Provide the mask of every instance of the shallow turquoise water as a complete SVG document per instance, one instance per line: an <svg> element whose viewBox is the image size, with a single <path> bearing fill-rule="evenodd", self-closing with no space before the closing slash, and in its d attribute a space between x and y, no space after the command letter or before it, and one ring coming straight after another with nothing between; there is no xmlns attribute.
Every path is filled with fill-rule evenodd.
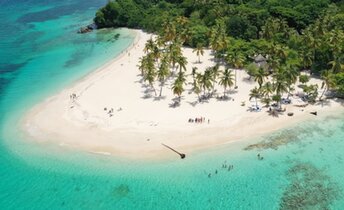
<svg viewBox="0 0 344 210"><path fill-rule="evenodd" d="M190 154L185 160L175 159L151 162L126 160L74 151L49 145L41 145L25 140L16 126L25 111L46 97L60 90L115 56L132 43L133 37L127 30L106 30L79 36L75 31L81 26L88 23L92 17L96 8L106 2L95 0L87 1L71 0L62 2L54 0L8 1L0 0L0 17L6 20L0 31L0 127L0 209L281 209L341 209L344 205L343 193L344 185L344 166L342 154L344 147L344 111L328 117L320 115L310 122L305 122L269 135ZM260 162L257 158L258 152L265 158ZM224 164L233 166L232 170L223 167ZM113 39L116 33L121 34L118 40ZM251 144L251 150L244 150Z"/></svg>

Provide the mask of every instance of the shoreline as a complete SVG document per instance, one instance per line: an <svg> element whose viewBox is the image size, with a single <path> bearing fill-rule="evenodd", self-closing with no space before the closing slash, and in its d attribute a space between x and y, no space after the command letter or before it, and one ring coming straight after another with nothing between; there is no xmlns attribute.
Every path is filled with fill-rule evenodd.
<svg viewBox="0 0 344 210"><path fill-rule="evenodd" d="M194 103L196 95L188 93L188 87L183 94L184 98L180 107L174 108L169 107L173 96L167 85L164 89L165 98L158 100L153 97L145 98L147 89L141 80L137 66L139 57L143 55L142 49L145 43L152 35L138 30L132 30L135 35L134 41L124 52L94 71L64 89L57 94L48 98L34 107L24 116L20 125L25 135L35 142L49 142L61 146L66 146L87 151L96 154L117 156L136 159L151 159L166 157L178 157L160 144L166 144L187 155L193 152L267 134L312 118L309 112L324 110L321 112L340 109L341 105L331 100L329 107L322 107L318 105L310 105L304 108L297 108L292 105L286 105L288 112L293 111L295 115L291 118L285 114L277 118L268 115L265 108L260 112L247 112L247 107L252 103L248 101L248 92L255 84L244 79L248 76L243 70L238 70L239 89L230 94L232 100L222 101L210 99L209 103ZM208 49L201 64L196 63L197 56L192 53L192 49L183 48L184 54L187 54L189 63L187 67L188 71L194 66L203 68L213 65ZM203 124L188 123L187 120L195 117L206 118ZM110 107L115 110L113 116L109 116L104 109ZM70 94L76 94L76 100L71 103ZM244 107L240 105L243 100L247 102ZM218 90L220 95L222 90L219 86ZM156 88L160 87L156 84Z"/></svg>

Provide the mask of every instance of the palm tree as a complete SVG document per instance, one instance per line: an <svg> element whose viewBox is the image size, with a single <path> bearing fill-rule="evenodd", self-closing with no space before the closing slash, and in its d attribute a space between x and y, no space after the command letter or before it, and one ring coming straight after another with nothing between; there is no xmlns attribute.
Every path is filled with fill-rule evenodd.
<svg viewBox="0 0 344 210"><path fill-rule="evenodd" d="M177 95L179 99L179 103L181 100L181 95L184 91L184 84L186 80L184 72L179 72L177 77L174 83L173 84L172 88L173 94Z"/></svg>
<svg viewBox="0 0 344 210"><path fill-rule="evenodd" d="M243 67L245 61L245 57L242 54L234 52L229 52L226 57L227 64L232 67L234 67L235 71L235 87L237 87L237 69L239 69Z"/></svg>
<svg viewBox="0 0 344 210"><path fill-rule="evenodd" d="M162 93L162 89L166 81L166 80L170 74L169 68L169 64L168 57L165 55L162 60L157 73L158 80L160 81L160 90L159 97L161 97Z"/></svg>
<svg viewBox="0 0 344 210"><path fill-rule="evenodd" d="M196 67L192 67L192 71L191 76L192 74L193 79L195 79L195 77L197 74L197 72L198 68Z"/></svg>
<svg viewBox="0 0 344 210"><path fill-rule="evenodd" d="M210 31L209 41L211 48L213 51L215 56L217 55L221 55L221 52L227 47L228 43L226 32L226 27L224 19L217 19L216 22L215 26L212 27Z"/></svg>
<svg viewBox="0 0 344 210"><path fill-rule="evenodd" d="M176 79L174 83L173 84L172 88L173 94L177 95L178 97L179 103L181 100L181 94L182 94L184 90L183 83Z"/></svg>
<svg viewBox="0 0 344 210"><path fill-rule="evenodd" d="M199 84L196 78L194 78L193 81L193 86L192 91L197 94L198 98L199 100L200 98L199 94L201 93L201 89Z"/></svg>
<svg viewBox="0 0 344 210"><path fill-rule="evenodd" d="M144 81L148 81L149 84L154 91L156 97L157 94L156 91L154 87L154 82L157 75L156 68L154 63L154 59L152 53L148 54L147 60L146 73L144 75Z"/></svg>
<svg viewBox="0 0 344 210"><path fill-rule="evenodd" d="M269 65L269 70L273 72L280 67L281 63L281 60L275 57L271 56L267 59L268 67Z"/></svg>
<svg viewBox="0 0 344 210"><path fill-rule="evenodd" d="M213 91L212 90L213 94L215 90L215 86L216 80L220 72L219 71L219 66L217 63L216 65L210 68L209 71L211 71L213 84L212 86L214 87L212 87Z"/></svg>
<svg viewBox="0 0 344 210"><path fill-rule="evenodd" d="M259 87L260 88L261 88L263 83L264 83L264 81L267 76L267 75L264 69L260 67L255 75L253 75L254 77L254 81L258 83Z"/></svg>
<svg viewBox="0 0 344 210"><path fill-rule="evenodd" d="M164 22L163 27L163 35L165 42L171 42L169 41L175 40L176 36L177 36L177 32L175 23L170 20L168 20Z"/></svg>
<svg viewBox="0 0 344 210"><path fill-rule="evenodd" d="M307 46L310 50L312 50L312 59L314 62L316 55L316 51L317 49L320 45L320 41L315 37L313 35L309 30L305 30L304 34L303 35L303 41Z"/></svg>
<svg viewBox="0 0 344 210"><path fill-rule="evenodd" d="M202 57L204 53L204 49L202 45L201 44L197 44L196 48L192 51L197 53L196 54L198 57L198 62L201 63L200 57L202 54Z"/></svg>
<svg viewBox="0 0 344 210"><path fill-rule="evenodd" d="M172 65L172 69L174 70L179 58L180 57L182 56L181 46L180 43L176 42L174 42L169 45L168 53L169 51L169 58L170 62Z"/></svg>
<svg viewBox="0 0 344 210"><path fill-rule="evenodd" d="M295 84L300 73L296 67L297 66L291 65L286 65L288 66L284 66L282 69L284 77L288 86L287 88L288 90L288 94L287 98L289 99L290 96L292 91L293 91L293 86L291 85Z"/></svg>
<svg viewBox="0 0 344 210"><path fill-rule="evenodd" d="M301 49L300 56L301 64L304 69L311 67L313 62L313 56L312 52L308 51L310 50L303 49L302 51Z"/></svg>
<svg viewBox="0 0 344 210"><path fill-rule="evenodd" d="M288 48L283 46L279 44L272 44L271 47L270 52L273 57L277 57L278 58L282 61L284 62L287 58L288 54Z"/></svg>
<svg viewBox="0 0 344 210"><path fill-rule="evenodd" d="M281 102L280 104L281 100L281 97L282 99L281 95L277 94L272 96L272 101L274 101L278 104L279 108L280 110L281 108Z"/></svg>
<svg viewBox="0 0 344 210"><path fill-rule="evenodd" d="M324 90L321 95L319 99L320 100L321 100L324 94L331 88L335 86L335 82L334 80L332 71L328 70L326 70L322 72L321 77L323 80L322 84L322 88L324 88Z"/></svg>
<svg viewBox="0 0 344 210"><path fill-rule="evenodd" d="M179 66L179 72L183 71L182 70L186 71L186 66L188 62L187 63L187 58L181 55L182 56L179 56L177 57L176 62Z"/></svg>
<svg viewBox="0 0 344 210"><path fill-rule="evenodd" d="M153 51L155 47L155 43L153 39L154 38L149 38L151 39L148 39L146 43L143 52L144 50L144 53L148 54L148 53Z"/></svg>
<svg viewBox="0 0 344 210"><path fill-rule="evenodd" d="M283 79L278 79L273 83L273 87L276 94L274 95L275 99L278 95L281 98L283 94L284 93L288 92L288 86L287 82ZM280 101L279 100L278 102L280 109L281 107Z"/></svg>
<svg viewBox="0 0 344 210"><path fill-rule="evenodd" d="M266 82L261 88L262 94L268 98L270 98L270 95L274 92L273 85L271 82Z"/></svg>
<svg viewBox="0 0 344 210"><path fill-rule="evenodd" d="M344 70L344 64L342 62L340 57L338 56L336 56L333 61L331 61L327 64L331 65L331 71L334 73L338 73Z"/></svg>
<svg viewBox="0 0 344 210"><path fill-rule="evenodd" d="M250 96L249 100L252 100L250 99L255 98L256 107L258 107L258 103L257 99L261 97L261 95L260 91L256 86L255 88L250 90L250 92L249 96Z"/></svg>
<svg viewBox="0 0 344 210"><path fill-rule="evenodd" d="M148 60L147 56L144 56L140 58L138 67L140 71L142 76L144 76L147 69L147 64Z"/></svg>
<svg viewBox="0 0 344 210"><path fill-rule="evenodd" d="M258 73L258 69L256 65L257 64L252 63L248 65L245 67L245 69L246 71L249 76L249 80L251 80L251 77L253 77Z"/></svg>
<svg viewBox="0 0 344 210"><path fill-rule="evenodd" d="M227 87L230 87L234 85L234 80L232 72L229 68L226 68L222 73L221 77L220 78L219 84L223 86L224 88L224 97L226 97L226 91Z"/></svg>
<svg viewBox="0 0 344 210"><path fill-rule="evenodd" d="M213 84L212 78L213 78L210 70L206 70L203 74L197 74L197 77L198 83L203 91L203 95L205 96L205 91L207 90L209 91L212 87L212 82Z"/></svg>

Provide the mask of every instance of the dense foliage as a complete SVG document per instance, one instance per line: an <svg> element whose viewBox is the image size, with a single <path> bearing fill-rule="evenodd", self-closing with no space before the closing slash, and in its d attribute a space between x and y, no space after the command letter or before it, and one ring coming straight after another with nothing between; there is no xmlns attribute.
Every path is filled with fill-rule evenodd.
<svg viewBox="0 0 344 210"><path fill-rule="evenodd" d="M98 11L94 20L99 27L122 27L141 28L147 31L154 32L160 35L164 41L171 41L180 45L188 45L200 49L204 47L209 47L215 52L215 58L220 62L225 61L227 66L237 68L246 66L249 74L258 79L260 88L264 86L263 82L266 70L281 83L293 83L301 70L310 69L312 73L321 76L327 89L335 91L340 95L344 95L344 15L344 1L331 0L202 0L118 0L110 2ZM265 71L260 71L249 65L258 53L268 60ZM315 87L305 87L305 92L315 92ZM282 88L282 92L292 91ZM170 61L175 65L176 61Z"/></svg>

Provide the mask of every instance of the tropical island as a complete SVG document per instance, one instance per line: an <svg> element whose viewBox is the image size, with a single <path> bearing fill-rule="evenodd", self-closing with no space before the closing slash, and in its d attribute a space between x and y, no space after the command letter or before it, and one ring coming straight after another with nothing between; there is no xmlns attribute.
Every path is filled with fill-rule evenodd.
<svg viewBox="0 0 344 210"><path fill-rule="evenodd" d="M94 20L99 28L110 27L124 27L135 28L136 39L131 47L119 57L72 86L34 108L23 121L24 130L36 140L56 142L62 146L76 147L97 153L119 155L130 157L154 157L164 155L173 155L161 144L165 144L187 153L195 150L248 138L270 132L298 122L342 108L344 92L344 5L339 1L317 0L280 2L272 1L196 1L192 0L180 1L154 1L119 0L111 1L98 11Z"/></svg>

